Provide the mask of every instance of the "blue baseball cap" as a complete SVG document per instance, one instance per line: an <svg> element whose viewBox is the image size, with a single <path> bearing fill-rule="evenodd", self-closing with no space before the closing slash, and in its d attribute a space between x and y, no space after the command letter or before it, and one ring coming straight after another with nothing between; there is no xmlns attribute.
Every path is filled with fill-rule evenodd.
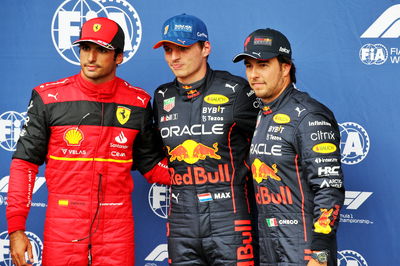
<svg viewBox="0 0 400 266"><path fill-rule="evenodd" d="M166 42L175 44L181 46L190 46L194 44L199 41L208 41L208 34L206 26L203 21L198 18L194 16L185 14L181 14L170 18L163 24L162 31L162 40L156 43L152 48L156 49L162 46Z"/></svg>

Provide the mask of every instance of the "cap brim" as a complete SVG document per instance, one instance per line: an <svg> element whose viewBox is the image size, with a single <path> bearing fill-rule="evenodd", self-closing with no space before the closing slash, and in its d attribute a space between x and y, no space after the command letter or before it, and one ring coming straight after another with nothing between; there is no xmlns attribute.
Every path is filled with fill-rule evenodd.
<svg viewBox="0 0 400 266"><path fill-rule="evenodd" d="M185 43L187 44L182 44L181 42L177 42L169 40L162 40L158 42L153 46L153 49L156 49L164 45L164 43L169 43L177 45L183 47L187 47L191 46L197 42L199 41L195 40L186 40Z"/></svg>
<svg viewBox="0 0 400 266"><path fill-rule="evenodd" d="M272 58L278 56L278 54L272 53L261 52L257 54L244 52L242 53L240 53L233 58L232 60L235 64L236 63L248 57L259 60L267 60Z"/></svg>
<svg viewBox="0 0 400 266"><path fill-rule="evenodd" d="M77 45L83 42L89 42L97 44L107 49L111 50L115 50L116 49L109 44L106 44L98 40L86 39L80 39L78 40L77 40L72 43L73 45Z"/></svg>

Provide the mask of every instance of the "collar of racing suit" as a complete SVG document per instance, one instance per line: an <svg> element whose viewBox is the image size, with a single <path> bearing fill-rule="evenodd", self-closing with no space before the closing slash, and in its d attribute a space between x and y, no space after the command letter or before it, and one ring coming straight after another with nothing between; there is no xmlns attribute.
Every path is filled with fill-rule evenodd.
<svg viewBox="0 0 400 266"><path fill-rule="evenodd" d="M81 74L77 74L77 79L79 86L79 87L86 95L94 97L98 99L105 99L113 97L115 93L117 85L117 77L115 77L111 80L104 83L99 84L95 84L82 78Z"/></svg>
<svg viewBox="0 0 400 266"><path fill-rule="evenodd" d="M182 97L184 101L188 101L199 96L200 94L204 93L207 89L213 72L209 65L207 63L207 71L205 77L198 81L188 85L180 83L179 83L176 78L174 82L177 90Z"/></svg>
<svg viewBox="0 0 400 266"><path fill-rule="evenodd" d="M264 115L268 115L280 109L281 105L282 107L288 98L287 96L291 94L292 91L296 89L292 82L282 93L280 96L273 101L269 103L264 103L260 98L256 98L259 103L259 108L261 109L261 113Z"/></svg>

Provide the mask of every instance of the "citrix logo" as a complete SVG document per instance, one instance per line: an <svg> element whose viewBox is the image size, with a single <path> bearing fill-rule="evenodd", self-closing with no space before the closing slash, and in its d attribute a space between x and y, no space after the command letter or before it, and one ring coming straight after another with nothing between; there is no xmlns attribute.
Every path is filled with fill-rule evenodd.
<svg viewBox="0 0 400 266"><path fill-rule="evenodd" d="M361 38L400 38L400 4L397 4L390 7L379 16L375 21L361 36Z"/></svg>

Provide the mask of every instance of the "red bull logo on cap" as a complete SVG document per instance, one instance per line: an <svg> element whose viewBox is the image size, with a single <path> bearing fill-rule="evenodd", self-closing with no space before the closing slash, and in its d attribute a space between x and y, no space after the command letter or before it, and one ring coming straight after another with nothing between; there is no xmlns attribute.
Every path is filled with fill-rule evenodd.
<svg viewBox="0 0 400 266"><path fill-rule="evenodd" d="M253 178L257 183L261 183L264 180L268 180L266 179L271 178L278 181L281 181L281 179L277 174L278 170L276 164L274 164L270 167L263 162L257 158L256 158L253 163L251 167Z"/></svg>
<svg viewBox="0 0 400 266"><path fill-rule="evenodd" d="M180 144L173 149L168 146L167 145L168 153L170 156L169 160L172 162L175 160L184 161L189 164L193 164L200 160L205 160L207 157L220 160L221 156L217 154L218 148L218 143L214 143L212 148L205 145L197 142L193 140L187 140Z"/></svg>

